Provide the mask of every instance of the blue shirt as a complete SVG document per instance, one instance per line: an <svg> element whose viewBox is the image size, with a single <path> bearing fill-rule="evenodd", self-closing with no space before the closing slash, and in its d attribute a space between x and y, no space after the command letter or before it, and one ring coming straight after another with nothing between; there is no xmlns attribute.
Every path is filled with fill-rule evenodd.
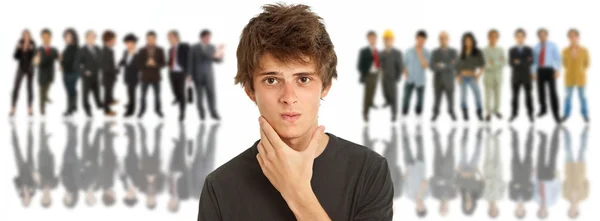
<svg viewBox="0 0 600 221"><path fill-rule="evenodd" d="M555 70L560 70L561 66L561 56L559 51L557 47L554 43L547 41L544 43L538 43L533 49L533 58L532 73L536 73L538 68L543 67L549 68L553 68ZM546 44L544 60L544 65L539 67L539 62L538 64L541 52L540 54L542 48L542 44Z"/></svg>
<svg viewBox="0 0 600 221"><path fill-rule="evenodd" d="M547 206L553 206L557 202L560 195L562 185L559 179L553 179L555 180L545 181L540 181L545 184L544 185L544 192ZM537 203L541 204L542 202L542 198L540 195L540 191L539 180L534 180L533 185L534 183L534 199Z"/></svg>
<svg viewBox="0 0 600 221"><path fill-rule="evenodd" d="M415 48L413 47L408 49L404 58L404 64L408 72L408 76L407 83L411 83L418 87L425 85L426 78L425 74L426 68L422 68ZM429 62L431 57L430 53L427 49L423 48L422 51L426 62Z"/></svg>

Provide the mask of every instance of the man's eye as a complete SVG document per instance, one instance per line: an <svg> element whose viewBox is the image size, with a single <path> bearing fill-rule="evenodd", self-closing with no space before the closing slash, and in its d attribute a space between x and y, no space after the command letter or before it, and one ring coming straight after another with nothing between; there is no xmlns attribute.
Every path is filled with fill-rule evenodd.
<svg viewBox="0 0 600 221"><path fill-rule="evenodd" d="M277 79L273 78L267 78L263 81L266 82L268 84L274 84L278 82Z"/></svg>
<svg viewBox="0 0 600 221"><path fill-rule="evenodd" d="M311 79L308 77L301 77L299 80L301 81L299 82L305 84L310 82Z"/></svg>

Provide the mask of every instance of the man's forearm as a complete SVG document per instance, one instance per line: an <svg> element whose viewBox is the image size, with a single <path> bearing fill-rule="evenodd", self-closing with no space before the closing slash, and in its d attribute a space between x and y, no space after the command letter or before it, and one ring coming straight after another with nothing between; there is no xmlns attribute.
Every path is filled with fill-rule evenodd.
<svg viewBox="0 0 600 221"><path fill-rule="evenodd" d="M310 187L306 188L307 189L297 191L289 196L284 196L284 198L290 208L296 217L297 221L331 221L326 212L322 207L319 202L316 196Z"/></svg>

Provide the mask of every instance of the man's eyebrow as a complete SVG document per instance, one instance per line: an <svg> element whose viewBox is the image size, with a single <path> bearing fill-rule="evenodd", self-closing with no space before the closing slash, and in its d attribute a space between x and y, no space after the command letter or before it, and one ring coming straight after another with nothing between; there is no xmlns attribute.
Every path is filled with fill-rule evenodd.
<svg viewBox="0 0 600 221"><path fill-rule="evenodd" d="M307 76L314 75L317 73L313 72L298 72L300 73L295 73L294 76Z"/></svg>
<svg viewBox="0 0 600 221"><path fill-rule="evenodd" d="M277 75L281 74L281 73L274 71L269 71L267 72L263 72L258 75L261 76L270 76Z"/></svg>

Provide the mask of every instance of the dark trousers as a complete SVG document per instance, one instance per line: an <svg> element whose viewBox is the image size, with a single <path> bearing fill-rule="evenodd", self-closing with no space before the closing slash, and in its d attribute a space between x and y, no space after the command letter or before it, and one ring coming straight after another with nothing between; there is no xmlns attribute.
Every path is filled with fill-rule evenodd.
<svg viewBox="0 0 600 221"><path fill-rule="evenodd" d="M454 87L452 86L440 85L435 85L434 90L434 101L433 114L435 115L439 114L439 110L441 101L442 99L442 95L446 95L447 103L448 113L453 114L454 100Z"/></svg>
<svg viewBox="0 0 600 221"><path fill-rule="evenodd" d="M412 93L416 88L417 100L416 108L415 110L417 115L419 115L422 113L423 99L424 90L424 86L416 86L415 84L411 83L406 83L404 87L403 108L403 113L404 115L408 114L408 112L410 108L410 102L412 97Z"/></svg>
<svg viewBox="0 0 600 221"><path fill-rule="evenodd" d="M91 92L94 100L96 104L97 108L102 108L103 104L100 97L100 89L99 82L97 77L93 75L91 76L86 76L84 75L82 81L83 79L83 83L82 85L83 89L83 93L82 97L84 110L89 114L91 113L91 107L88 98L90 94Z"/></svg>
<svg viewBox="0 0 600 221"><path fill-rule="evenodd" d="M546 92L546 87L547 85L549 96L550 102L550 106L554 117L557 122L560 118L559 109L559 102L556 87L556 81L554 77L555 70L551 68L539 68L537 72L537 81L538 97L540 108L540 113L546 113L547 109Z"/></svg>
<svg viewBox="0 0 600 221"><path fill-rule="evenodd" d="M205 90L209 109L211 116L215 117L219 115L218 114L216 108L215 93L214 82L212 83L195 83L196 94L197 100L197 107L201 118L204 118L205 115L203 102L204 92Z"/></svg>
<svg viewBox="0 0 600 221"><path fill-rule="evenodd" d="M136 108L136 94L138 82L130 82L126 84L127 89L128 101L128 102L126 106L126 115L130 115L134 113Z"/></svg>
<svg viewBox="0 0 600 221"><path fill-rule="evenodd" d="M27 77L27 94L28 106L30 107L32 106L33 98L33 69L31 68L28 70L24 70L19 68L17 71L13 87L12 98L12 107L16 107L19 92L22 79Z"/></svg>
<svg viewBox="0 0 600 221"><path fill-rule="evenodd" d="M40 97L39 101L40 107L40 112L43 114L45 114L45 105L49 100L48 95L51 84L51 82L43 84L40 84L39 89Z"/></svg>
<svg viewBox="0 0 600 221"><path fill-rule="evenodd" d="M77 109L77 101L76 103L77 95L76 84L79 77L78 73L64 73L63 78L65 88L67 96L67 111L73 111Z"/></svg>
<svg viewBox="0 0 600 221"><path fill-rule="evenodd" d="M532 88L531 81L515 81L511 83L512 91L512 114L513 116L517 116L519 111L519 103L520 89L523 88L524 90L525 98L525 102L527 110L528 115L532 117L534 111L533 106L532 96L531 94Z"/></svg>
<svg viewBox="0 0 600 221"><path fill-rule="evenodd" d="M171 72L169 76L170 78L171 87L175 97L179 105L180 113L183 116L185 113L186 102L185 93L185 84L186 76L184 73L180 72Z"/></svg>
<svg viewBox="0 0 600 221"><path fill-rule="evenodd" d="M371 73L367 75L364 82L365 88L364 100L363 105L363 114L364 116L368 116L369 110L374 104L374 98L375 92L377 85L378 74L373 74Z"/></svg>
<svg viewBox="0 0 600 221"><path fill-rule="evenodd" d="M146 109L146 98L148 87L152 87L153 89L154 95L155 109L156 113L162 114L161 108L160 91L160 82L143 82L141 86L141 106L139 114L140 116L144 114Z"/></svg>
<svg viewBox="0 0 600 221"><path fill-rule="evenodd" d="M110 82L105 82L103 83L104 89L104 109L105 113L108 113L112 111L110 108L112 102L113 103L114 102L114 98L113 94L115 82L113 81L108 81Z"/></svg>

